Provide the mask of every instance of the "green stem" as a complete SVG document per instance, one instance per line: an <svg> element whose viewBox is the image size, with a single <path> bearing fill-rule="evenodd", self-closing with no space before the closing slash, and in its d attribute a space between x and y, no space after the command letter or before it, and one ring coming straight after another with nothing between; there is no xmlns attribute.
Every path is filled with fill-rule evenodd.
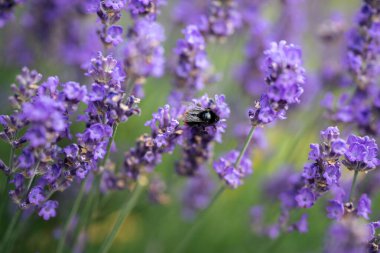
<svg viewBox="0 0 380 253"><path fill-rule="evenodd" d="M219 189L210 202L210 203L207 208L202 211L197 219L190 228L180 242L173 252L177 253L182 252L194 234L203 222L203 219L219 197L225 191L226 187L224 185L219 188Z"/></svg>
<svg viewBox="0 0 380 253"><path fill-rule="evenodd" d="M36 166L32 172L33 174L30 180L29 181L26 192L26 194L25 198L27 198L30 190L32 186L34 181L37 174L37 171L39 167L40 163L39 161Z"/></svg>
<svg viewBox="0 0 380 253"><path fill-rule="evenodd" d="M179 253L183 251L189 241L200 225L205 215L208 211L222 194L225 190L226 188L223 184L219 189L212 199L210 203L207 208L204 209L199 215L198 219L193 223L191 227L182 239L174 251L175 253ZM240 163L246 152L253 137L254 132L255 128L256 127L252 126L242 149L240 152L238 157L234 165L235 169L236 168L240 165Z"/></svg>
<svg viewBox="0 0 380 253"><path fill-rule="evenodd" d="M136 83L137 78L135 77L133 77L129 79L127 83L126 88L125 95L126 93L127 97L131 96L132 93L135 85Z"/></svg>
<svg viewBox="0 0 380 253"><path fill-rule="evenodd" d="M256 127L252 126L245 143L242 150L241 151L234 165L235 168L238 167L242 159L246 152L246 151L248 148L253 136L255 128Z"/></svg>
<svg viewBox="0 0 380 253"><path fill-rule="evenodd" d="M117 130L118 124L116 123L113 127L113 132L111 137L107 145L107 151L103 160L102 165L104 166L106 163L110 155L110 151L113 141L114 141Z"/></svg>
<svg viewBox="0 0 380 253"><path fill-rule="evenodd" d="M132 194L131 198L127 201L125 203L120 211L119 215L116 220L111 231L105 239L102 244L99 251L100 253L104 253L108 252L114 240L122 225L136 204L139 197L144 187L141 184L137 183L137 185Z"/></svg>
<svg viewBox="0 0 380 253"><path fill-rule="evenodd" d="M9 243L9 240L12 236L13 231L21 216L21 211L19 208L16 213L14 215L10 223L2 240L0 246L0 252L6 252L8 241Z"/></svg>
<svg viewBox="0 0 380 253"><path fill-rule="evenodd" d="M91 218L91 214L92 214L91 210L94 205L94 199L96 198L96 194L92 190L91 192L86 202L82 212L81 211L81 216L78 224L74 234L74 241L73 246L77 245L79 237L82 231L86 231L87 228L90 220Z"/></svg>
<svg viewBox="0 0 380 253"><path fill-rule="evenodd" d="M15 150L13 146L11 148L9 160L9 167L10 173L12 173L13 167L14 156Z"/></svg>
<svg viewBox="0 0 380 253"><path fill-rule="evenodd" d="M66 239L70 226L71 223L79 208L85 191L86 181L82 181L82 184L76 199L70 212L65 224L61 237L59 241L58 247L56 252L59 253L63 252L64 247Z"/></svg>
<svg viewBox="0 0 380 253"><path fill-rule="evenodd" d="M359 171L357 170L355 170L353 179L350 192L349 197L349 201L352 201L352 199L355 189L357 178Z"/></svg>

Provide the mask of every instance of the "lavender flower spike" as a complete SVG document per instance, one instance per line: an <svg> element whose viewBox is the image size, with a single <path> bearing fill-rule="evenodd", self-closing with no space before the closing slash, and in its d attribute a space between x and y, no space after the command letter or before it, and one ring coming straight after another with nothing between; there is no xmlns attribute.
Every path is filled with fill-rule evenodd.
<svg viewBox="0 0 380 253"><path fill-rule="evenodd" d="M297 47L284 41L277 43L273 42L270 48L264 52L265 56L265 61L263 67L265 74L265 78L269 88L268 92L261 96L260 101L256 103L255 108L249 111L249 115L252 125L255 126L267 124L278 118L283 119L285 118L285 114L288 109L289 105L300 102L300 97L303 92L302 86L305 82L305 70L302 65L301 50Z"/></svg>

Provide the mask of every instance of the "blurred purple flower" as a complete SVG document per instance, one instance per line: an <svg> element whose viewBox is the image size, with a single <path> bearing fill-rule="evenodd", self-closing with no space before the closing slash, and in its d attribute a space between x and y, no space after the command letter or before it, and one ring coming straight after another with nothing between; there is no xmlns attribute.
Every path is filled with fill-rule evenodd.
<svg viewBox="0 0 380 253"><path fill-rule="evenodd" d="M208 207L213 193L215 189L215 184L207 171L203 168L198 170L196 175L188 179L188 180L182 193L183 213L184 218L192 220L191 219L195 218L196 213Z"/></svg>

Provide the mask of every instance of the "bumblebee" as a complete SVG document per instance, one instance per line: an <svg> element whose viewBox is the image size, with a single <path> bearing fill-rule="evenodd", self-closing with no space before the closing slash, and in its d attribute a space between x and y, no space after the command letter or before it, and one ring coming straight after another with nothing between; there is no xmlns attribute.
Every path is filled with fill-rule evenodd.
<svg viewBox="0 0 380 253"><path fill-rule="evenodd" d="M202 126L200 127L214 126L220 119L218 115L210 108L205 108L198 106L195 107L185 112L184 117L184 122L186 125L193 126Z"/></svg>

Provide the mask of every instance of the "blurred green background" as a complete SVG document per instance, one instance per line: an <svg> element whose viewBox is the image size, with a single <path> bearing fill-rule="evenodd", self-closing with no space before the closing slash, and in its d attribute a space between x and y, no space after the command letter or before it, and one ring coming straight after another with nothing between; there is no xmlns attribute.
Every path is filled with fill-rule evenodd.
<svg viewBox="0 0 380 253"><path fill-rule="evenodd" d="M264 179L275 173L281 166L294 165L297 170L301 170L306 161L310 143L318 141L319 131L330 124L322 115L322 110L319 106L319 100L325 91L320 88L318 94L311 104L302 105L291 109L288 119L264 130L269 145L264 149L255 148L253 154L254 174L246 180L244 185L236 190L229 190L221 196L206 216L202 225L196 232L189 243L186 253L203 252L236 253L243 252L321 252L329 220L325 217L323 206L320 202L309 211L309 234L285 233L274 241L254 234L249 224L249 210L252 205L263 204L267 206L268 221L275 221L279 212L279 204L267 202L261 186ZM171 201L165 205L152 204L145 193L141 198L138 204L126 221L116 239L110 252L158 253L171 252L191 226L191 222L183 220L181 214L180 193L186 179L175 175L173 165L179 154L178 150L172 155L166 155L162 163L156 168L156 172L162 175L168 185ZM223 77L220 82L206 88L205 92L211 95L224 93L232 109L232 114L244 116L248 106L253 104L253 99L244 95L233 77L233 69L244 60L244 50L247 34L240 33L223 44L211 45L208 49L210 60L214 65L216 71L222 73ZM62 226L75 197L75 188L56 196L62 200L57 217L46 223L34 214L23 220L14 252L54 252L57 241L51 239L58 226ZM118 153L112 155L113 160L121 164L124 151L133 146L136 138L144 132L149 132L148 127L142 127L145 122L157 108L165 104L171 85L171 77L168 75L161 79L149 79L145 87L146 96L141 103L142 113L140 117L133 117L119 127L116 137ZM100 210L101 218L93 222L88 229L88 243L85 252L95 252L112 225L121 204L128 199L128 191L110 193L103 197ZM353 16L361 1L347 0L322 1L318 0L304 0L307 7L305 16L310 19L317 17L314 21L320 22L328 18L332 13L339 12L343 14L349 26L352 24ZM308 24L308 28L302 32L302 45L306 67L309 76L315 75L323 62L318 51L320 41L317 37L315 28L317 24ZM46 77L50 75L58 75L62 81L77 80L78 76L72 71L73 67L62 64L58 59L43 57L29 68L36 69ZM18 65L11 62L0 61L0 83L1 87L0 100L1 114L10 113L10 108L6 98L11 94L10 87L20 69ZM229 131L225 134L223 144L215 144L215 157L239 145L233 135L234 121L229 121ZM165 45L167 56L171 55L176 40L181 37L180 26L171 32ZM279 8L278 1L269 1L265 8L265 14L269 20L277 18ZM166 27L171 27L172 23L167 14L175 1L169 1L159 19ZM9 154L9 147L1 141L0 146L0 157L6 161ZM10 204L8 214L1 218L0 229L4 230L13 210ZM7 27L0 31L0 47L4 45L4 37L11 28ZM81 83L89 83L82 76ZM1 175L1 182L5 181L4 175ZM309 80L306 85L314 85Z"/></svg>

